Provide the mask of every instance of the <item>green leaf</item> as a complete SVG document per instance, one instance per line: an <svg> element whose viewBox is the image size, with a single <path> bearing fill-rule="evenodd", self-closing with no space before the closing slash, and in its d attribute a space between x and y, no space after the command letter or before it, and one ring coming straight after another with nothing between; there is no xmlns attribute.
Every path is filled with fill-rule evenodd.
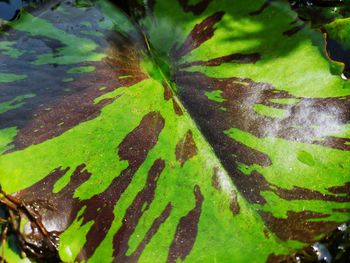
<svg viewBox="0 0 350 263"><path fill-rule="evenodd" d="M286 2L272 1L267 4L260 0L236 1L189 1L179 0L139 2L131 1L126 13L107 0L75 2L65 1L58 5L54 2L24 12L19 20L3 26L0 38L0 106L0 181L3 192L3 211L13 214L8 225L13 236L2 248L5 259L12 262L21 260L19 252L14 249L13 235L20 240L20 249L33 259L99 262L103 261L134 262L254 262L277 261L321 239L341 224L350 220L350 131L349 120L350 94L349 83L340 78L341 66L327 57L324 36L299 19Z"/></svg>
<svg viewBox="0 0 350 263"><path fill-rule="evenodd" d="M345 18L343 19L338 19L324 26L326 27L327 32L331 38L340 42L345 49L349 49L350 47L350 31L349 27L350 23L350 19L349 18Z"/></svg>

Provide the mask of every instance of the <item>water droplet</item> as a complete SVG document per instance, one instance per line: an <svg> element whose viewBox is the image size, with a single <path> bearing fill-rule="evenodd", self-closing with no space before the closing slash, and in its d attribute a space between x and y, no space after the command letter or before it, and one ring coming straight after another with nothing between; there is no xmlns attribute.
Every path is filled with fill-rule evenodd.
<svg viewBox="0 0 350 263"><path fill-rule="evenodd" d="M346 223L343 224L339 226L338 225L338 230L343 231L341 232L345 232L346 231L348 227Z"/></svg>
<svg viewBox="0 0 350 263"><path fill-rule="evenodd" d="M312 247L314 250L317 256L319 261L324 261L328 263L331 263L332 261L332 257L330 253L326 247L324 245L317 242L318 243L313 244Z"/></svg>

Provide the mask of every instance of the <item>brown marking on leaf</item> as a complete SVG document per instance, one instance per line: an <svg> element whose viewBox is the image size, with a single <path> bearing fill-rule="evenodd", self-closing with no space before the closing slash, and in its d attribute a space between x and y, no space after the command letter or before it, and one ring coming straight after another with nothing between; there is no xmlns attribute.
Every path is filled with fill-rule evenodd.
<svg viewBox="0 0 350 263"><path fill-rule="evenodd" d="M212 15L208 17L198 24L196 24L191 32L183 44L178 48L174 45L171 51L171 55L176 60L189 53L193 50L197 48L202 44L208 40L213 37L215 30L214 25L220 21L224 15L224 12L217 12Z"/></svg>
<svg viewBox="0 0 350 263"><path fill-rule="evenodd" d="M154 220L152 225L141 242L139 244L135 251L131 254L128 260L130 262L137 262L141 254L146 246L157 232L159 228L167 219L170 215L171 211L173 207L171 203L168 203L168 204L164 209L160 215L159 217L158 217Z"/></svg>
<svg viewBox="0 0 350 263"><path fill-rule="evenodd" d="M180 116L183 115L183 112L180 106L176 100L173 95L173 93L171 89L167 83L163 82L162 84L164 88L164 99L168 101L169 100L171 99L173 103L174 112L178 115Z"/></svg>
<svg viewBox="0 0 350 263"><path fill-rule="evenodd" d="M94 221L94 223L87 234L86 238L86 242L78 255L77 260L82 260L90 258L100 243L102 242L111 226L114 219L113 208L129 185L135 173L147 157L148 153L156 144L160 133L164 127L164 118L157 112L151 112L144 116L139 125L130 133L126 136L119 146L118 154L121 160L125 160L128 161L129 165L126 169L122 171L120 175L114 179L108 188L104 192L84 201L83 204L86 205L86 209L83 214L83 225L90 221Z"/></svg>
<svg viewBox="0 0 350 263"><path fill-rule="evenodd" d="M347 194L349 197L350 193L350 182L345 183L343 186L336 186L328 188L328 192L329 191L335 194Z"/></svg>
<svg viewBox="0 0 350 263"><path fill-rule="evenodd" d="M175 99L174 97L172 100L173 102L173 104L174 112L177 113L175 114L180 116L183 115L183 111L178 103Z"/></svg>
<svg viewBox="0 0 350 263"><path fill-rule="evenodd" d="M218 66L224 63L229 63L229 62L246 64L250 63L255 64L261 57L259 53L253 53L247 54L235 53L230 55L224 56L217 58L211 59L207 61L199 61L187 62L180 65L179 64L179 68L183 68L195 66Z"/></svg>
<svg viewBox="0 0 350 263"><path fill-rule="evenodd" d="M346 151L350 151L350 139L348 138L342 138L330 136L327 137L321 140L315 140L313 143L328 147L334 148Z"/></svg>
<svg viewBox="0 0 350 263"><path fill-rule="evenodd" d="M250 13L248 14L252 16L256 15L259 15L272 4L270 3L274 0L265 0L265 1L261 7L257 10Z"/></svg>
<svg viewBox="0 0 350 263"><path fill-rule="evenodd" d="M289 201L294 200L322 200L326 201L343 203L344 202L349 202L350 200L349 196L335 195L324 194L313 190L299 187L295 186L291 189L285 189L278 186L274 184L269 183L261 174L254 170L250 175L246 175L239 173L236 175L235 180L236 183L239 187L241 193L249 202L254 203L262 204L266 203L265 198L261 196L260 191L269 191L273 192L280 197L284 199Z"/></svg>
<svg viewBox="0 0 350 263"><path fill-rule="evenodd" d="M314 242L316 237L322 234L330 232L336 228L339 224L338 222L326 221L325 222L319 221L310 221L310 219L316 219L325 218L329 216L327 215L318 213L310 211L304 211L300 212L288 211L287 214L287 218L278 218L274 217L272 213L263 211L259 211L259 213L265 222L265 225L281 239L284 240L288 240L292 239L302 241L300 242L310 243Z"/></svg>
<svg viewBox="0 0 350 263"><path fill-rule="evenodd" d="M339 195L335 195L323 194L317 191L314 191L309 189L297 187L294 187L291 189L276 188L276 193L281 197L286 200L321 200L333 202L350 202L350 191L347 196Z"/></svg>
<svg viewBox="0 0 350 263"><path fill-rule="evenodd" d="M135 166L139 167L146 158L149 150L153 148L156 144L160 133L164 127L165 123L164 119L159 112L150 112L143 117L138 127L126 136L119 146L118 154L122 160L127 160L130 166Z"/></svg>
<svg viewBox="0 0 350 263"><path fill-rule="evenodd" d="M240 210L240 206L238 202L237 195L236 191L235 193L234 191L231 196L230 203L230 209L233 215L235 215L239 214Z"/></svg>
<svg viewBox="0 0 350 263"><path fill-rule="evenodd" d="M191 12L195 15L199 15L205 11L205 10L208 6L213 0L202 0L198 1L198 3L191 5L189 4L189 0L178 0L182 7L185 12Z"/></svg>
<svg viewBox="0 0 350 263"><path fill-rule="evenodd" d="M138 223L144 212L148 210L153 200L157 184L157 180L165 167L165 161L158 159L153 164L148 174L148 177L145 186L137 195L127 210L122 221L122 224L118 231L114 236L113 241L113 249L114 247L113 256L115 261L120 262L126 262L127 257L126 253L129 247L128 242Z"/></svg>
<svg viewBox="0 0 350 263"><path fill-rule="evenodd" d="M201 213L202 204L204 199L202 194L198 185L196 185L194 189L194 193L196 201L196 205L188 214L181 218L177 226L175 235L171 245L170 246L167 261L169 263L175 262L179 259L184 260L190 252L195 242L198 230L198 225Z"/></svg>
<svg viewBox="0 0 350 263"><path fill-rule="evenodd" d="M266 239L269 239L270 237L270 233L268 229L264 227L263 232Z"/></svg>
<svg viewBox="0 0 350 263"><path fill-rule="evenodd" d="M289 37L295 34L301 30L306 26L306 23L302 23L301 25L294 26L294 27L288 30L283 32L283 35L285 35Z"/></svg>
<svg viewBox="0 0 350 263"><path fill-rule="evenodd" d="M170 87L169 86L166 82L164 82L162 83L164 90L164 99L168 101L169 100L172 98L173 98L173 93Z"/></svg>
<svg viewBox="0 0 350 263"><path fill-rule="evenodd" d="M176 156L176 160L183 166L186 162L197 154L197 148L195 142L193 138L192 130L188 130L184 138L179 141L176 146L176 152L175 150Z"/></svg>
<svg viewBox="0 0 350 263"><path fill-rule="evenodd" d="M261 191L265 191L270 190L270 185L262 175L256 171L253 171L250 175L246 175L242 173L236 173L234 180L234 181L237 185L240 192L245 198L248 202L252 203L261 204L261 205L266 203L266 199L260 194Z"/></svg>
<svg viewBox="0 0 350 263"><path fill-rule="evenodd" d="M335 212L345 213L350 214L350 208L333 208L332 211Z"/></svg>

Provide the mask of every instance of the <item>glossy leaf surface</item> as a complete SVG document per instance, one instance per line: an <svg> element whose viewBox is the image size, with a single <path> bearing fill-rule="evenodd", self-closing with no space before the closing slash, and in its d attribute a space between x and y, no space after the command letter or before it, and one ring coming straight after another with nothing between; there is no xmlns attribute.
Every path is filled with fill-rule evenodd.
<svg viewBox="0 0 350 263"><path fill-rule="evenodd" d="M134 0L125 12L106 1L73 4L69 1L51 2L23 13L20 19L3 27L0 39L0 180L6 202L14 206L23 218L19 230L26 245L31 246L40 257L57 245L60 259L66 262L85 260L92 262L108 261L127 262L214 262L257 262L274 261L320 239L342 223L350 220L350 125L350 84L341 78L342 65L329 59L326 53L324 36L297 18L287 2L239 1L213 1L157 0L139 4ZM11 244L11 235L4 250L4 258L11 262L19 261L20 257ZM44 235L40 225L49 233Z"/></svg>

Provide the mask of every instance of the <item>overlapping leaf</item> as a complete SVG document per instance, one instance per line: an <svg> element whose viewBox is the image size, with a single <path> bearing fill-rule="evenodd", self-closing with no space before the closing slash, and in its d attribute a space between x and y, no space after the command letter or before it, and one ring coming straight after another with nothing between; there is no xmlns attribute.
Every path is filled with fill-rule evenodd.
<svg viewBox="0 0 350 263"><path fill-rule="evenodd" d="M340 77L343 65L329 60L325 52L323 36L298 19L286 2L238 1L159 1L140 4L133 2L128 10L129 16L105 0L78 8L67 1L51 2L40 8L24 13L20 20L3 27L0 43L0 90L1 94L0 115L0 182L5 194L3 201L22 218L16 237L22 240L22 249L40 258L58 249L60 260L70 262L75 260L133 262L175 262L182 259L191 262L256 262L273 261L319 239L349 219L350 204L349 187L350 177L349 84ZM10 235L2 257L11 262L21 260L11 244L14 237Z"/></svg>

